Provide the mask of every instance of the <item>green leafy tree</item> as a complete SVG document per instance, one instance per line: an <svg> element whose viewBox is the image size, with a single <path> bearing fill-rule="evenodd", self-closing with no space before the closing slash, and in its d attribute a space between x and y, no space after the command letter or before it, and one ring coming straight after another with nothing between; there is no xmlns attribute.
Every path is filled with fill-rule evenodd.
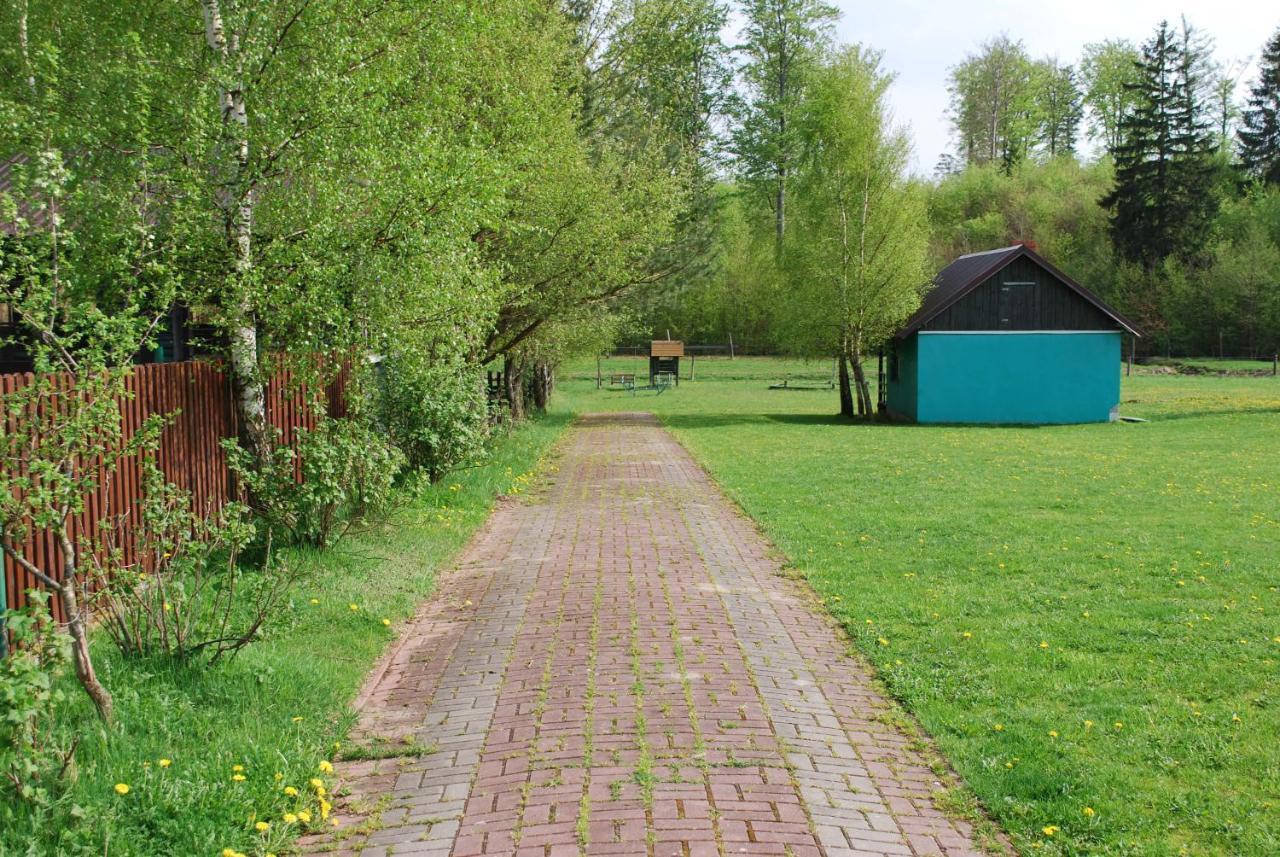
<svg viewBox="0 0 1280 857"><path fill-rule="evenodd" d="M875 350L918 305L920 293L927 280L927 233L923 194L905 178L910 144L903 130L892 127L886 97L892 78L881 69L879 53L859 47L839 49L814 73L798 123L804 147L795 185L795 227L786 244L783 267L788 288L779 297L788 342L806 355L831 355L840 362L841 414L872 416L874 405L861 357Z"/></svg>
<svg viewBox="0 0 1280 857"><path fill-rule="evenodd" d="M1216 147L1202 98L1205 57L1194 30L1187 25L1178 33L1162 22L1153 37L1143 45L1139 79L1131 88L1138 100L1135 110L1120 123L1122 143L1115 152L1116 188L1103 202L1112 212L1112 236L1120 255L1151 268L1173 255L1187 261L1204 252L1218 203Z"/></svg>
<svg viewBox="0 0 1280 857"><path fill-rule="evenodd" d="M986 42L973 54L951 70L948 86L951 98L950 115L959 151L967 164L1001 163L1007 171L1026 157L1035 141L1037 126L1035 111L1036 92L1034 66L1022 44L1002 35Z"/></svg>
<svg viewBox="0 0 1280 857"><path fill-rule="evenodd" d="M786 232L788 184L801 144L795 125L795 114L802 101L808 76L820 59L838 13L834 7L820 0L746 0L741 11L745 17L744 42L739 49L744 58L740 74L745 95L736 106L737 122L732 137L740 180L772 208L776 248L781 250Z"/></svg>
<svg viewBox="0 0 1280 857"><path fill-rule="evenodd" d="M1083 114L1083 104L1075 70L1072 66L1060 64L1056 59L1038 61L1035 66L1035 111L1039 123L1038 142L1043 151L1050 159L1075 153L1079 129Z"/></svg>
<svg viewBox="0 0 1280 857"><path fill-rule="evenodd" d="M1138 103L1136 90L1141 54L1135 46L1126 40L1107 40L1086 45L1080 65L1080 75L1083 88L1083 101L1090 115L1089 138L1100 141L1108 152L1113 152L1121 146L1123 124L1133 112Z"/></svg>
<svg viewBox="0 0 1280 857"><path fill-rule="evenodd" d="M150 74L139 41L129 34L111 33L112 50L100 56L94 76L80 76L53 36L78 44L94 38L94 19L80 10L30 9L22 2L1 12L0 25L16 38L0 38L0 109L7 119L0 127L0 151L13 154L6 192L0 194L0 221L8 227L0 245L0 299L15 322L0 345L24 350L34 366L34 377L2 398L8 424L0 436L0 545L4 554L57 597L71 645L71 659L76 676L104 721L112 720L113 699L96 672L88 640L88 596L101 582L98 561L110 551L108 527L87 530L78 524L89 498L111 481L121 460L155 444L156 419L134 434L126 433L118 403L128 399L127 381L133 356L152 342L157 320L173 299L179 279L171 260L177 248L167 220L155 211L165 189L145 179L166 156L140 144L154 133L145 93L125 84ZM46 534L53 547L42 559L27 552L39 532ZM129 510L106 509L106 523Z"/></svg>
<svg viewBox="0 0 1280 857"><path fill-rule="evenodd" d="M1280 185L1280 29L1265 44L1259 64L1258 80L1251 89L1238 133L1240 158L1245 170L1252 176L1269 185Z"/></svg>
<svg viewBox="0 0 1280 857"><path fill-rule="evenodd" d="M630 159L652 163L660 172L677 176L684 187L681 208L676 211L673 241L655 250L653 269L672 272L665 279L630 295L625 302L653 320L679 305L683 295L701 288L715 274L720 195L716 191L717 173L723 161L723 135L720 128L733 78L729 48L722 39L728 16L728 6L720 0L638 0L616 3L611 32L594 43L604 46L587 58L584 74L591 97L584 105L584 118L592 141L625 151Z"/></svg>

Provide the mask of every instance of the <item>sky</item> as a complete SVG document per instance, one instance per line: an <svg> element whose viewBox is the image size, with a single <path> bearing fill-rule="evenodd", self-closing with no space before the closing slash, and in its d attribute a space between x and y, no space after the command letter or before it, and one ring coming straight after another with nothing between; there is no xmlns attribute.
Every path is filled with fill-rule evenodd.
<svg viewBox="0 0 1280 857"><path fill-rule="evenodd" d="M836 31L841 43L859 42L884 51L884 67L898 75L890 95L897 121L910 127L915 143L913 171L929 175L941 154L950 148L947 86L948 70L974 52L985 39L1002 34L1023 42L1032 58L1055 56L1065 63L1077 64L1084 44L1109 38L1126 38L1138 44L1148 37L1162 18L1176 23L1181 16L1216 40L1215 58L1226 67L1249 59L1237 91L1243 97L1256 75L1256 59L1268 37L1280 26L1280 3L1242 0L1186 0L1171 2L1148 0L961 0L955 2L916 0L833 0L843 14Z"/></svg>

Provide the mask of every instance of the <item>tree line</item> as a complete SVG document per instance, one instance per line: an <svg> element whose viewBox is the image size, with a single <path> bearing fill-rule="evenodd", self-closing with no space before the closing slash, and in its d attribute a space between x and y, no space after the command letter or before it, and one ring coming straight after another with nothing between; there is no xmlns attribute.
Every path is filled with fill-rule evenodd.
<svg viewBox="0 0 1280 857"><path fill-rule="evenodd" d="M1137 344L1140 353L1258 357L1274 355L1280 343L1280 31L1263 45L1245 100L1235 98L1243 64L1218 61L1211 37L1185 21L1159 23L1141 44L1117 38L1086 45L1074 61L1031 56L1021 42L1001 34L983 43L952 69L947 80L954 148L940 158L930 178L912 177L902 183L923 201L926 270L935 271L960 254L1030 240L1062 267L1135 319L1146 335ZM655 330L670 328L693 340L736 342L774 352L836 355L834 348L816 349L789 322L813 281L789 276L803 257L762 254L761 222L769 222L776 239L790 231L788 189L794 189L805 127L788 115L788 106L805 102L830 55L832 8L798 0L745 4L746 26L738 54L741 97L729 105L715 274L695 288L684 282L653 297L646 310ZM785 41L770 35L770 26L783 28L798 46L780 55L772 78L760 58ZM882 331L861 341L865 355L878 346ZM909 271L917 260L908 257L900 262Z"/></svg>

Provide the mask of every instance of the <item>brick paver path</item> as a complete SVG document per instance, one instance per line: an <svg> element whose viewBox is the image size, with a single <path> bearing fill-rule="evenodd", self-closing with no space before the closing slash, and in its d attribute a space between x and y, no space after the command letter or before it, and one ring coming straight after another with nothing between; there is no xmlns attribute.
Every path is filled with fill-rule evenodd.
<svg viewBox="0 0 1280 857"><path fill-rule="evenodd" d="M978 854L968 826L940 814L929 797L941 784L908 739L879 716L889 708L860 664L798 586L782 577L768 545L667 432L646 414L588 416L571 430L557 471L534 497L500 506L368 687L354 740L383 746L409 738L437 749L431 754L340 764L338 772L349 792L341 808L344 832L309 847L361 855L569 857L573 855L775 855L844 857Z"/></svg>

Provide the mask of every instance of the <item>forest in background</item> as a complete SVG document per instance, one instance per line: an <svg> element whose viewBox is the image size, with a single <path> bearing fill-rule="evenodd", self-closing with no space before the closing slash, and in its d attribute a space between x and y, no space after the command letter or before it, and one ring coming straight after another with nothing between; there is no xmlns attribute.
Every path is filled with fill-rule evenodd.
<svg viewBox="0 0 1280 857"><path fill-rule="evenodd" d="M1086 45L1076 63L1030 56L1021 43L1001 34L978 46L950 73L948 85L954 149L939 160L932 176L903 179L925 207L926 270L931 274L959 255L1025 241L1137 322L1145 336L1136 344L1138 354L1270 357L1280 342L1280 31L1259 47L1258 72L1242 102L1235 97L1241 69L1217 61L1211 37L1187 21L1153 22L1152 36L1140 44L1118 39ZM795 335L796 306L795 254L771 254L767 245L798 226L779 213L779 188L793 183L804 156L787 165L787 144L803 145L786 125L789 111L803 112L810 84L831 64L833 7L809 0L745 3L743 42L732 54L737 87L725 101L714 239L699 274L672 281L638 301L636 338L667 334L698 342L729 342L753 351L818 355L811 338ZM771 64L785 68L791 95L778 99L778 77L763 87L758 78ZM803 246L812 236L800 235L792 243Z"/></svg>

